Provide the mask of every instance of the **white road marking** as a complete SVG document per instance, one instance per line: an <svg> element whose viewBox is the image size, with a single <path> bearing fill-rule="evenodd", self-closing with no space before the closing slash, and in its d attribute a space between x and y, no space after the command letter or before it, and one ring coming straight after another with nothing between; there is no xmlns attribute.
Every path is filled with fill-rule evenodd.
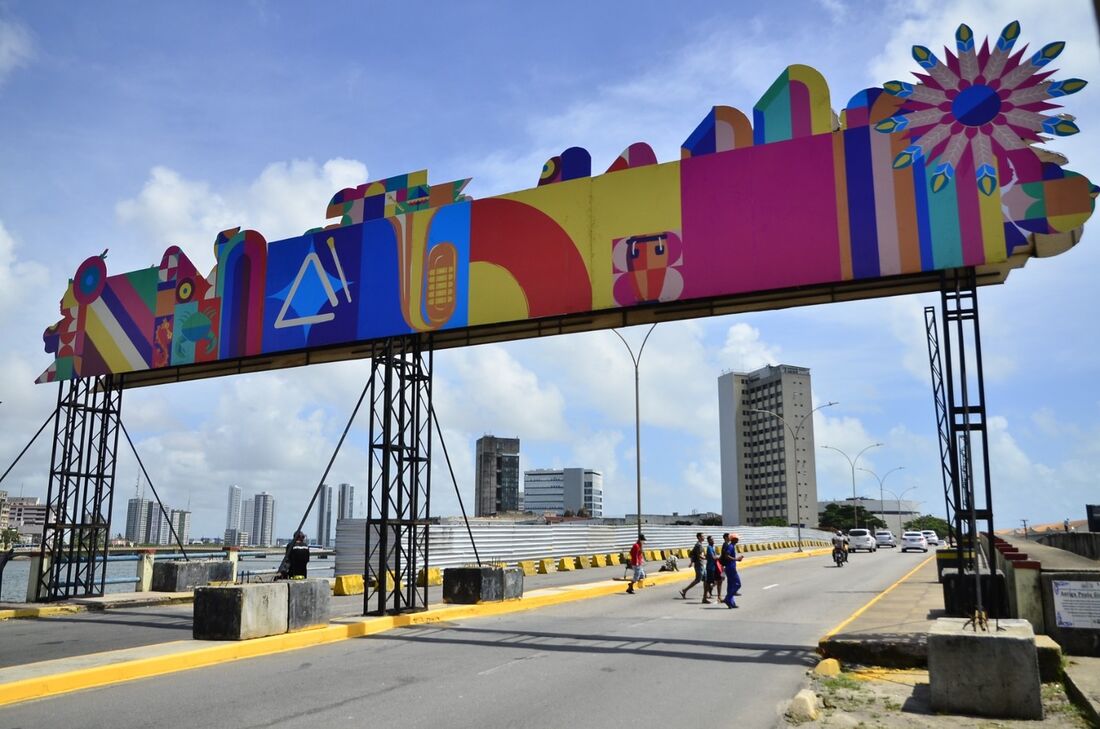
<svg viewBox="0 0 1100 729"><path fill-rule="evenodd" d="M762 590L768 590L778 586L778 583L776 583L763 587Z"/></svg>

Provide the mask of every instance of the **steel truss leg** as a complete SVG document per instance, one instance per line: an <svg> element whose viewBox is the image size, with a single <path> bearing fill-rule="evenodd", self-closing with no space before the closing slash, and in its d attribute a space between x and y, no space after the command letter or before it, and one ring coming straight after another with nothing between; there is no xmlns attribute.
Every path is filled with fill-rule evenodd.
<svg viewBox="0 0 1100 729"><path fill-rule="evenodd" d="M951 459L952 445L952 436L949 426L943 371L935 306L927 306L924 310L929 359L941 463L941 472L945 503L945 519L949 525L955 526L957 508L952 491L954 482Z"/></svg>
<svg viewBox="0 0 1100 729"><path fill-rule="evenodd" d="M60 383L54 423L54 436L47 499L47 513L41 547L36 591L39 601L51 601L78 596L99 596L104 594L107 544L109 538L122 394L122 378L103 376Z"/></svg>
<svg viewBox="0 0 1100 729"><path fill-rule="evenodd" d="M371 407L368 507L365 541L366 548L364 614L403 613L427 609L427 580L418 585L418 572L428 566L431 437L432 349L430 339L423 343L418 335L388 339L377 347L371 361L370 399Z"/></svg>
<svg viewBox="0 0 1100 729"><path fill-rule="evenodd" d="M963 566L963 550L968 547L974 550L974 577L975 615L984 620L987 606L998 606L996 590L996 561L992 552L994 526L987 424L988 413L985 398L976 279L974 269L966 269L950 280L945 275L941 288L941 303L944 319L945 366L947 389L948 437L946 445L950 452L951 502L955 506L954 523L958 564ZM978 555L981 545L980 520L985 522L985 535L990 548L988 563L991 578L989 583L991 594L984 600L980 577L981 567ZM955 583L965 592L963 581ZM980 494L975 481L982 481Z"/></svg>

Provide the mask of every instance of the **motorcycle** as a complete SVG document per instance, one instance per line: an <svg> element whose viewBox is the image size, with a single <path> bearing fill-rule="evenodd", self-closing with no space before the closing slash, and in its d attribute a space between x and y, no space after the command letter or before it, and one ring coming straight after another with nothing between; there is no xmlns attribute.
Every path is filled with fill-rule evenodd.
<svg viewBox="0 0 1100 729"><path fill-rule="evenodd" d="M834 548L833 553L833 558L835 563L837 567L842 567L846 561L847 556L844 550L840 548Z"/></svg>

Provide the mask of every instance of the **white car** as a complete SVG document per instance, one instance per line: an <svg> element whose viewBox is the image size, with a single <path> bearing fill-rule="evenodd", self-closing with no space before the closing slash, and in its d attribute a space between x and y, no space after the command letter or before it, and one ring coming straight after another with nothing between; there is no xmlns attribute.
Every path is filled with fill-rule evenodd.
<svg viewBox="0 0 1100 729"><path fill-rule="evenodd" d="M849 529L848 535L849 541L849 552L854 552L860 550L865 550L869 552L873 552L877 551L878 545L875 538L868 529L858 528Z"/></svg>
<svg viewBox="0 0 1100 729"><path fill-rule="evenodd" d="M921 532L911 531L903 534L901 545L901 552L905 552L911 550L920 550L923 552L928 552L928 543L924 535Z"/></svg>
<svg viewBox="0 0 1100 729"><path fill-rule="evenodd" d="M937 534L934 530L922 530L921 534L922 533L925 537L928 545L933 546L938 546L942 543Z"/></svg>
<svg viewBox="0 0 1100 729"><path fill-rule="evenodd" d="M879 547L886 547L893 548L897 546L897 543L895 538L891 532L887 530L880 530L875 532L875 538L876 542Z"/></svg>

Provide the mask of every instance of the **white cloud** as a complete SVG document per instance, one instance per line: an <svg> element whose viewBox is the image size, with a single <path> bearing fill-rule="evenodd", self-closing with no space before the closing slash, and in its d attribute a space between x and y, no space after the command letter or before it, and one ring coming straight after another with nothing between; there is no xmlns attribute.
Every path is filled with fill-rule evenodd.
<svg viewBox="0 0 1100 729"><path fill-rule="evenodd" d="M26 66L33 58L35 54L34 42L31 34L24 26L14 21L0 19L0 84L4 81L9 75L17 69Z"/></svg>
<svg viewBox="0 0 1100 729"><path fill-rule="evenodd" d="M0 323L5 324L5 328L8 332L10 314L14 314L28 296L36 296L45 289L48 278L47 269L39 263L22 260L17 256L18 244L0 220Z"/></svg>
<svg viewBox="0 0 1100 729"><path fill-rule="evenodd" d="M141 258L157 258L170 244L180 245L200 270L209 271L213 265L213 243L219 231L238 226L259 231L269 242L298 235L308 229L325 224L325 208L335 191L367 181L367 167L359 161L336 158L319 165L309 159L270 163L256 179L244 184L231 184L217 190L208 181L187 179L174 170L161 166L154 167L139 194L116 204L116 215L121 223L135 226L146 235L149 248L136 253ZM134 260L133 265L149 265L149 261Z"/></svg>

